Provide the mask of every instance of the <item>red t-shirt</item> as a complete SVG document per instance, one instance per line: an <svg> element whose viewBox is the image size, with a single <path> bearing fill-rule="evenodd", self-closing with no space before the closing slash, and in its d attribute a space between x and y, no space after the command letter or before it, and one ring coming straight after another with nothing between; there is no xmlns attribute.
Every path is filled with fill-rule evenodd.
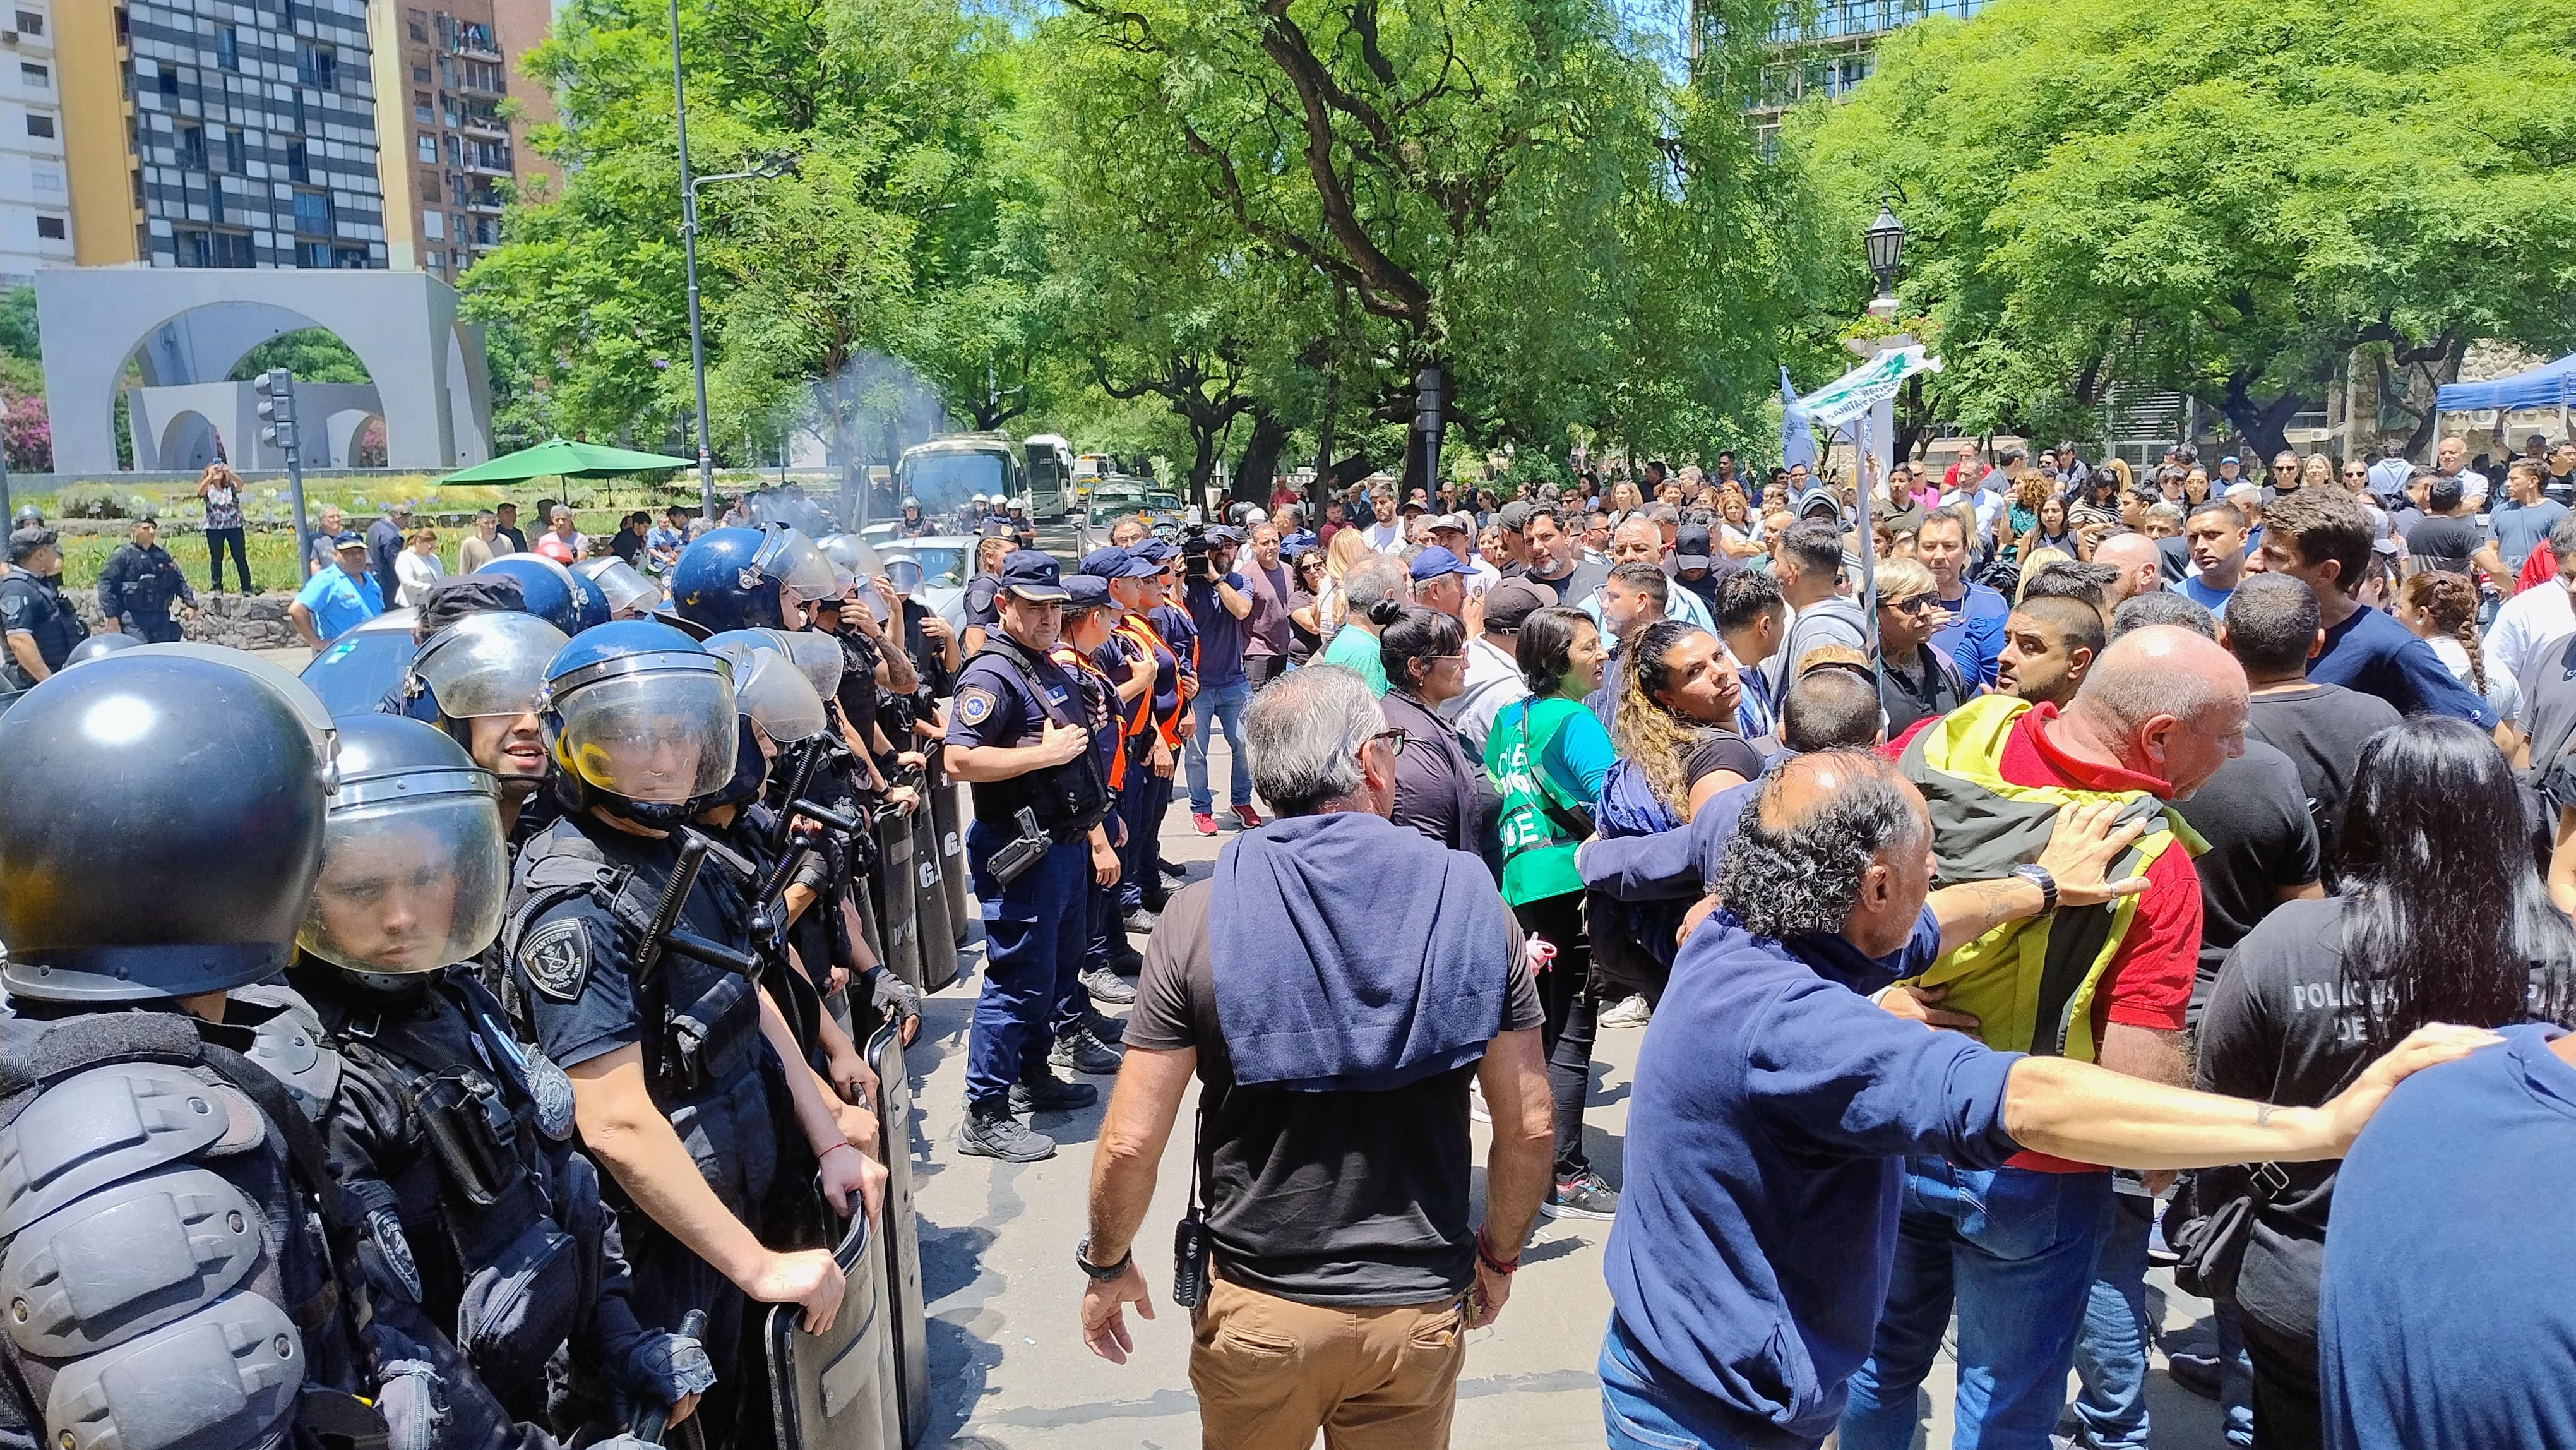
<svg viewBox="0 0 2576 1450"><path fill-rule="evenodd" d="M2092 1006L2096 1042L2110 1022L2159 1031L2181 1031L2195 979L2203 920L2203 902L2195 868L2187 852L2175 847L2159 854L2146 870L2147 890L2140 896L2132 923L2096 988ZM2100 791L2143 790L2164 798L2171 789L2162 779L2072 758L2049 742L2042 726L2059 715L2055 706L2042 702L2017 718L1997 767L2005 780L2028 786L2054 785ZM2010 1166L2049 1171L2092 1171L2090 1166L2027 1151L2010 1160ZM1931 720L1927 718L1886 748L1893 756Z"/></svg>

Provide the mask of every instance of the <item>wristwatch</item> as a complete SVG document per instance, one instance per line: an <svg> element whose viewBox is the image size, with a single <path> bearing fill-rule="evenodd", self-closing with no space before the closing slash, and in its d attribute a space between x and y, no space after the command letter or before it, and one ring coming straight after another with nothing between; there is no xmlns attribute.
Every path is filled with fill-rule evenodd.
<svg viewBox="0 0 2576 1450"><path fill-rule="evenodd" d="M1089 1259L1090 1240L1087 1236L1077 1244L1077 1264L1090 1279L1101 1282L1116 1279L1125 1272L1132 1262L1133 1254L1132 1248L1115 1263L1110 1265L1097 1265Z"/></svg>
<svg viewBox="0 0 2576 1450"><path fill-rule="evenodd" d="M2043 902L2038 914L2043 916L2057 908L2059 898L2058 887L2052 875L2044 868L2034 863L2013 866L2010 874L2030 882L2039 888L2043 895Z"/></svg>

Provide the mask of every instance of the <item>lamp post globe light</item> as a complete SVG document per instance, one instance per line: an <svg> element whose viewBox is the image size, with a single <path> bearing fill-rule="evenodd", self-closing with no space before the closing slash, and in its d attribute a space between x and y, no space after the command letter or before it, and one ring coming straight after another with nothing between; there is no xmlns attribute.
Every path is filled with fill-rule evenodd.
<svg viewBox="0 0 2576 1450"><path fill-rule="evenodd" d="M1874 315L1889 319L1896 315L1897 305L1893 293L1894 281L1901 265L1905 229L1883 197L1880 212L1864 234L1866 262L1877 279L1878 295L1870 302L1869 311Z"/></svg>

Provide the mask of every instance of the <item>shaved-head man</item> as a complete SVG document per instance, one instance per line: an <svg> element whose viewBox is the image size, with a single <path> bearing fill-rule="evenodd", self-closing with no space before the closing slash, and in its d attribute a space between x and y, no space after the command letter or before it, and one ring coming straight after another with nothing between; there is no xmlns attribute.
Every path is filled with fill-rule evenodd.
<svg viewBox="0 0 2576 1450"><path fill-rule="evenodd" d="M2137 594L2154 592L2162 588L2160 553L2153 539L2142 533L2115 534L2100 541L2094 548L2092 562L2113 567L2120 572L2110 585L2107 608L2115 609L2120 602Z"/></svg>
<svg viewBox="0 0 2576 1450"><path fill-rule="evenodd" d="M2017 606L2007 622L1998 688L2028 701L2064 707L2074 699L2084 678L2104 647L2106 630L2100 613L2079 600L2064 598L2032 598Z"/></svg>
<svg viewBox="0 0 2576 1450"><path fill-rule="evenodd" d="M1670 551L1661 527L1643 510L1632 512L1613 532L1608 553L1613 568L1633 563L1662 568ZM1684 619L1714 634L1716 628L1704 602L1692 590L1676 587L1668 590L1661 617ZM1604 613L1609 584L1605 584L1580 606L1607 632L1617 632Z"/></svg>

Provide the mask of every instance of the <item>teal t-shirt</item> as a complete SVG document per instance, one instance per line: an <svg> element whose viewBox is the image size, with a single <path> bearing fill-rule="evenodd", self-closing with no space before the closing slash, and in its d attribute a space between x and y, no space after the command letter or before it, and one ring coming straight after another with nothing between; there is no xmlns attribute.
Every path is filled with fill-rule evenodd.
<svg viewBox="0 0 2576 1450"><path fill-rule="evenodd" d="M1336 632L1324 652L1314 663L1343 666L1359 673L1376 695L1382 697L1388 693L1389 683L1384 670L1379 639L1358 626L1347 624Z"/></svg>

